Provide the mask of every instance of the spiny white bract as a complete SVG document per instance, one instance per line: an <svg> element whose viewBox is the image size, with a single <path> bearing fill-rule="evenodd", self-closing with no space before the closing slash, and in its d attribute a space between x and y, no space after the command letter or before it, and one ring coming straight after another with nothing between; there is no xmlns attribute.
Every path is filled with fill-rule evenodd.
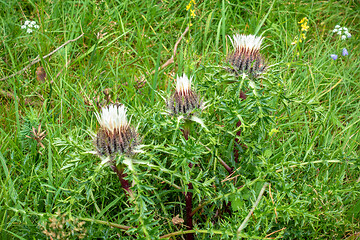
<svg viewBox="0 0 360 240"><path fill-rule="evenodd" d="M110 106L103 107L101 110L101 114L95 113L97 119L101 127L108 131L112 133L116 130L117 130L128 127L129 123L127 121L126 113L126 109L124 105L108 105Z"/></svg>
<svg viewBox="0 0 360 240"><path fill-rule="evenodd" d="M191 84L192 78L189 79L186 75L187 74L183 74L183 76L178 76L176 80L177 81L176 86L176 91L180 94L184 95L191 91Z"/></svg>
<svg viewBox="0 0 360 240"><path fill-rule="evenodd" d="M97 119L100 125L100 127L95 138L94 143L100 156L110 156L116 153L121 153L132 154L132 150L138 143L138 135L135 130L132 128L127 120L126 113L126 109L124 105L119 104L115 104L101 108L101 114L95 113Z"/></svg>
<svg viewBox="0 0 360 240"><path fill-rule="evenodd" d="M234 48L234 51L228 55L227 59L234 69L230 70L238 76L242 74L242 73L246 73L250 74L255 77L259 76L266 68L264 59L260 53L261 46L263 39L262 37L258 37L254 35L243 35L237 34L233 36L233 38L229 37L230 40Z"/></svg>
<svg viewBox="0 0 360 240"><path fill-rule="evenodd" d="M244 48L248 50L249 51L256 50L260 50L260 49L263 39L262 37L258 37L254 35L235 34L237 35L233 35L233 39L230 38L232 37L229 37L232 44L235 49Z"/></svg>
<svg viewBox="0 0 360 240"><path fill-rule="evenodd" d="M199 98L196 93L192 91L191 86L191 84L192 78L189 79L184 73L183 76L178 76L176 80L176 89L175 93L171 96L167 103L168 109L174 114L188 114L192 112L192 110L197 109L195 108L200 108L200 102Z"/></svg>

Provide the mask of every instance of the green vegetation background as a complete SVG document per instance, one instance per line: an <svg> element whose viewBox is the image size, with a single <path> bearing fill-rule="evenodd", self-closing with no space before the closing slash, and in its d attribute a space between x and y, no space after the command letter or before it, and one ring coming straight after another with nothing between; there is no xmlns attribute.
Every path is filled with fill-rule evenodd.
<svg viewBox="0 0 360 240"><path fill-rule="evenodd" d="M64 1L60 0L26 1L9 0L0 2L1 43L0 48L0 77L4 78L22 69L38 56L42 57L69 40L84 34L80 39L67 45L45 60L41 61L14 77L1 81L0 110L0 239L46 239L43 226L50 223L53 215L62 218L55 212L60 211L69 222L68 229L73 229L77 221L84 221L85 239L157 239L163 235L186 229L183 225L174 225L172 219L177 215L184 219L184 194L173 185L186 189L187 183L192 182L194 186L194 209L201 203L207 203L194 217L197 239L234 238L237 230L250 210L264 182L271 183L242 233L244 238L325 239L357 239L360 231L360 173L359 169L360 117L359 45L360 1L246 1L210 0L198 1L187 11L188 1L142 0L126 1ZM136 184L137 202L129 205L117 179L109 168L100 166L100 159L88 152L93 150L92 137L98 128L94 112L99 104L115 100L126 105L132 122L143 139L144 151L138 158L157 167L138 164L128 178ZM267 73L255 83L259 95L249 93L247 101L239 101L239 89L249 89L248 80L234 78L224 71L227 53L233 49L227 36L236 33L261 34L264 38L262 53L269 65ZM177 118L165 115L165 100L174 89L174 73L194 76L193 86L207 104L207 108L199 115L207 128L197 124L189 143L183 140ZM248 148L241 147L240 163L234 162L233 149L238 119L243 121L241 140ZM176 42L188 25L190 29L178 46L174 63L155 73L151 73L170 58ZM353 37L343 41L330 31L338 24L348 28ZM291 44L302 33L299 20L308 17L309 28L303 43ZM235 169L236 180L223 181L228 174L219 163L221 158ZM35 20L40 28L29 35L21 26L27 20ZM40 124L47 136L42 140L43 148L31 137ZM43 80L36 78L36 68L43 66L48 77ZM125 232L110 223L129 226L142 226ZM189 159L199 165L190 173L186 167ZM346 46L349 56L341 56L341 51ZM340 55L336 62L330 58L330 54ZM226 207L229 200L232 208Z"/></svg>

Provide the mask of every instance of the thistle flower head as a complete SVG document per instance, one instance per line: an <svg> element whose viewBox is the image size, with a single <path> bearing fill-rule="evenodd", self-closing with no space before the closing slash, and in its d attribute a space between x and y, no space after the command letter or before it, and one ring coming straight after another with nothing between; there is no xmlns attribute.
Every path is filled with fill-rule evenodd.
<svg viewBox="0 0 360 240"><path fill-rule="evenodd" d="M243 35L237 34L233 36L233 38L229 37L232 44L235 50L227 57L228 61L232 66L237 75L246 72L251 74L256 77L262 73L265 69L265 62L261 54L260 55L260 50L263 39L262 37L258 37L254 35Z"/></svg>
<svg viewBox="0 0 360 240"><path fill-rule="evenodd" d="M126 153L130 154L132 149L137 145L137 135L136 131L132 128L127 120L126 113L126 109L124 105L116 104L101 108L101 114L95 113L97 119L100 125L95 141L95 144L99 155L105 155L109 156L115 153Z"/></svg>
<svg viewBox="0 0 360 240"><path fill-rule="evenodd" d="M192 110L200 107L200 103L199 98L196 93L192 91L191 86L191 84L192 78L189 79L184 73L183 76L178 76L176 80L176 90L175 92L168 101L167 105L170 110L173 114L186 114L192 111Z"/></svg>

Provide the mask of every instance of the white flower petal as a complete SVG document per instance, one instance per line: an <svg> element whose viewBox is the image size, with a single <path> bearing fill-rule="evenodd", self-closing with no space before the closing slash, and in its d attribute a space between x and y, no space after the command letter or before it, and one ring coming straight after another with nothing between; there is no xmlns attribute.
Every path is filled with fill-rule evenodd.
<svg viewBox="0 0 360 240"><path fill-rule="evenodd" d="M343 40L344 40L348 37L346 35L342 35L341 38Z"/></svg>
<svg viewBox="0 0 360 240"><path fill-rule="evenodd" d="M26 25L22 25L21 28L21 29L25 29L27 26Z"/></svg>
<svg viewBox="0 0 360 240"><path fill-rule="evenodd" d="M110 131L110 132L114 132L116 129L120 129L124 127L127 127L129 123L128 123L126 115L126 109L124 105L108 105L110 106L103 107L101 111L101 114L95 113L97 119L101 127L102 127Z"/></svg>
<svg viewBox="0 0 360 240"><path fill-rule="evenodd" d="M183 74L183 76L178 76L176 80L177 80L176 85L176 91L179 93L184 93L184 94L188 93L191 89L191 84L192 78L189 79L186 75L187 74Z"/></svg>
<svg viewBox="0 0 360 240"><path fill-rule="evenodd" d="M340 28L340 25L336 25L335 28L336 29Z"/></svg>
<svg viewBox="0 0 360 240"><path fill-rule="evenodd" d="M32 33L34 31L32 29L28 28L27 31L27 33Z"/></svg>
<svg viewBox="0 0 360 240"><path fill-rule="evenodd" d="M25 21L24 25L29 25L30 23L30 21Z"/></svg>
<svg viewBox="0 0 360 240"><path fill-rule="evenodd" d="M235 34L237 35L233 35L233 39L230 38L232 37L229 37L232 44L235 49L241 48L245 48L247 50L260 50L261 44L263 40L263 38L262 37L258 37L254 35Z"/></svg>

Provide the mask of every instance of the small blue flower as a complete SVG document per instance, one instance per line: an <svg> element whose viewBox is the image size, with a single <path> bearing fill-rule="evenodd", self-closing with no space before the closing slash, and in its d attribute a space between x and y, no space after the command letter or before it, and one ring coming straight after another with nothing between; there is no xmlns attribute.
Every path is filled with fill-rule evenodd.
<svg viewBox="0 0 360 240"><path fill-rule="evenodd" d="M347 56L349 54L346 48L343 48L342 53L343 56Z"/></svg>
<svg viewBox="0 0 360 240"><path fill-rule="evenodd" d="M330 56L333 60L337 60L338 56L335 54L331 54Z"/></svg>

